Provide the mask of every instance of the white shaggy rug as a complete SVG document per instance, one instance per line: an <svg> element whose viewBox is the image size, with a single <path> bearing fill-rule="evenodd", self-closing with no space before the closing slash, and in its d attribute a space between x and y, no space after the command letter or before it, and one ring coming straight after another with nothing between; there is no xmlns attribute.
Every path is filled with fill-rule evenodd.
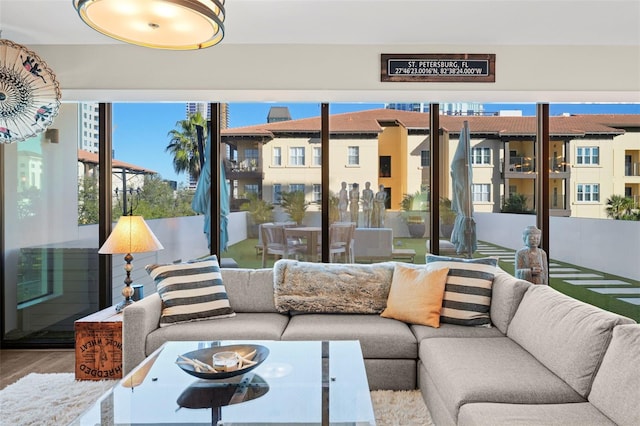
<svg viewBox="0 0 640 426"><path fill-rule="evenodd" d="M112 381L76 381L72 373L48 374L32 373L0 391L0 425L30 425L37 426L66 425L72 421L86 409L102 394L116 383ZM376 420L378 426L414 426L433 425L419 391L372 391L371 394Z"/></svg>

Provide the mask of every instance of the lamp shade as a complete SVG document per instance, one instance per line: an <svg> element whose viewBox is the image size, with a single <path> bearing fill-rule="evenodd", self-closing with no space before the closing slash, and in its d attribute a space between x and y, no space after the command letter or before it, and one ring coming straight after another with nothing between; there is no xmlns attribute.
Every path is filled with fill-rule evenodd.
<svg viewBox="0 0 640 426"><path fill-rule="evenodd" d="M210 47L220 42L224 36L224 21L225 17L224 0L73 0L74 6L80 17L85 23L95 30L115 39L128 43L153 48L176 50L190 50Z"/></svg>
<svg viewBox="0 0 640 426"><path fill-rule="evenodd" d="M103 254L123 254L156 251L164 248L153 233L144 220L142 216L136 216L130 215L128 216L121 216L111 234L99 250L98 253Z"/></svg>

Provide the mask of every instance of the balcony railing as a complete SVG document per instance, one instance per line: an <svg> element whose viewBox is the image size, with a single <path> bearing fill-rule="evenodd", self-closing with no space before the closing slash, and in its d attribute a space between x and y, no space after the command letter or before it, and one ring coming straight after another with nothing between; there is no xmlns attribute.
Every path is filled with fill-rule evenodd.
<svg viewBox="0 0 640 426"><path fill-rule="evenodd" d="M635 162L633 163L629 163L625 164L625 176L640 176L640 164L639 162Z"/></svg>
<svg viewBox="0 0 640 426"><path fill-rule="evenodd" d="M527 173L535 172L535 160L529 157L510 157L506 166L505 169L506 172Z"/></svg>

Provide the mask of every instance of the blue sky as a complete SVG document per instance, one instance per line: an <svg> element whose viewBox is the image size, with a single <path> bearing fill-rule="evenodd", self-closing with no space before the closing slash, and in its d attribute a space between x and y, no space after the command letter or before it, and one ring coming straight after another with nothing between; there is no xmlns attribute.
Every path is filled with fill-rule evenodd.
<svg viewBox="0 0 640 426"><path fill-rule="evenodd" d="M176 127L176 122L186 118L185 103L150 103L146 104L130 103L117 103L113 109L113 142L116 159L153 170L161 174L163 178L180 182L186 182L185 175L177 175L173 169L171 156L164 151L169 142L168 132ZM230 128L265 123L270 106L288 106L293 119L320 116L320 104L298 103L230 103L229 108ZM550 116L559 115L563 113L584 114L594 114L627 113L640 114L640 104L550 104ZM535 115L536 104L485 104L484 111L521 110L526 117ZM363 103L359 104L330 104L330 113L334 114L378 108L383 108L384 104Z"/></svg>

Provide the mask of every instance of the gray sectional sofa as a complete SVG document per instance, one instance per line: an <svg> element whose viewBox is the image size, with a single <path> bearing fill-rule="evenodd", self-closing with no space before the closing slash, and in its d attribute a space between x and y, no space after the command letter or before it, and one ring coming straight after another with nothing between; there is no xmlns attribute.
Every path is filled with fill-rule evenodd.
<svg viewBox="0 0 640 426"><path fill-rule="evenodd" d="M516 278L497 268L493 282L490 311L492 327L471 327L443 323L439 328L409 324L380 316L379 299L389 291L395 262L366 265L314 264L282 259L271 269L222 269L222 279L235 316L159 327L162 304L157 292L124 309L123 358L125 374L166 341L179 340L360 340L370 389L420 389L436 425L511 425L515 424L594 425L640 425L640 326L630 319L597 308L564 295L547 286L536 286ZM306 279L305 268L309 270L310 291L292 300L291 289ZM323 293L322 282L338 295ZM357 298L366 300L363 305L353 302ZM308 304L310 293L316 296Z"/></svg>

